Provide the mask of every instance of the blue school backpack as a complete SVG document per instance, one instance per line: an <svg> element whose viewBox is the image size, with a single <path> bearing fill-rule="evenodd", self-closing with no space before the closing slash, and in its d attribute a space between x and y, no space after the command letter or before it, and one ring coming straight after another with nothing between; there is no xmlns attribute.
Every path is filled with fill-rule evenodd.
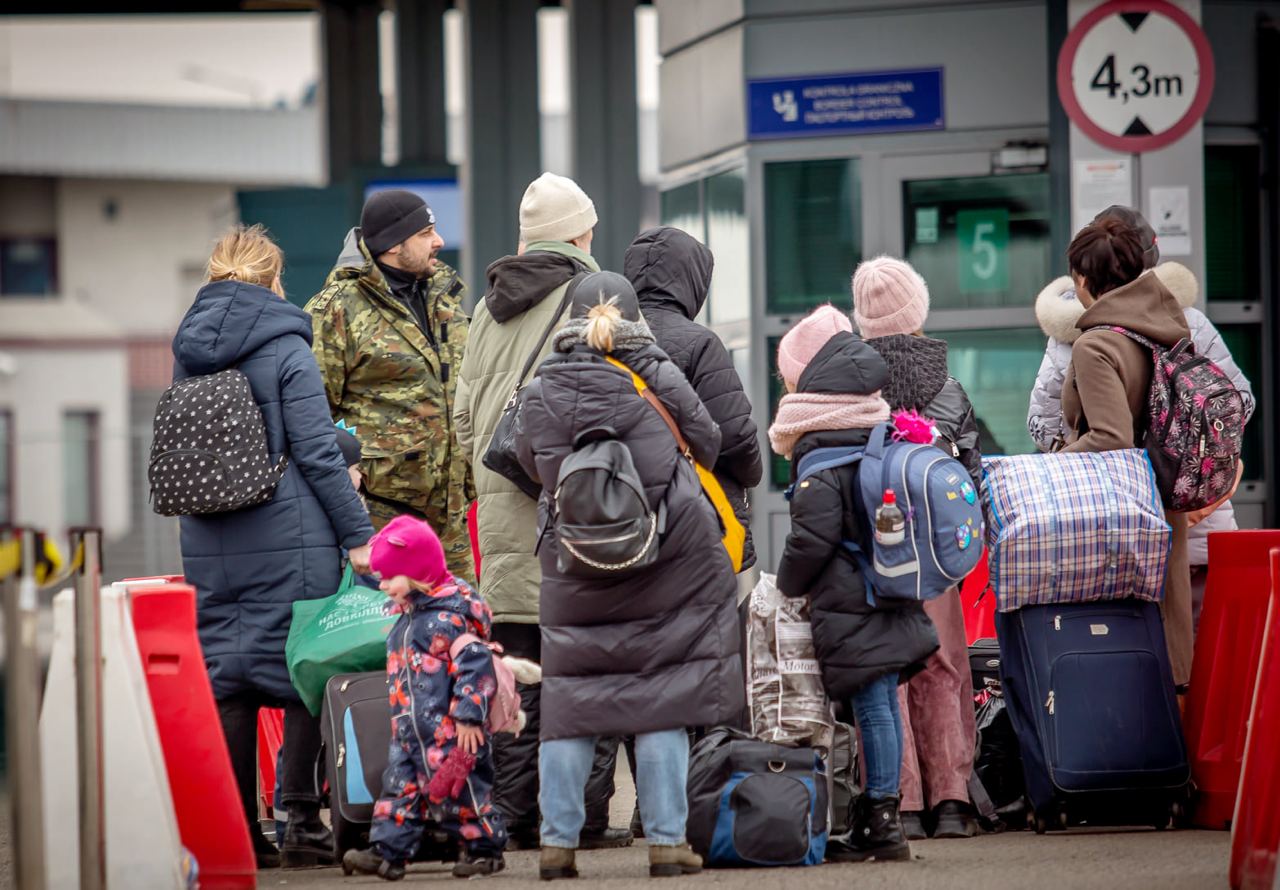
<svg viewBox="0 0 1280 890"><path fill-rule="evenodd" d="M869 556L855 540L841 542L857 561L869 586L869 598L923 601L932 600L959 583L972 571L981 557L984 530L982 510L976 490L966 469L960 462L934 446L895 441L891 424L883 423L874 427L866 447L833 447L813 449L800 460L795 481L785 494L789 501L797 485L819 471L861 462L855 497L860 499L868 524L873 523L876 510L882 504L885 491L892 489L907 521L903 542L887 546L875 541Z"/></svg>

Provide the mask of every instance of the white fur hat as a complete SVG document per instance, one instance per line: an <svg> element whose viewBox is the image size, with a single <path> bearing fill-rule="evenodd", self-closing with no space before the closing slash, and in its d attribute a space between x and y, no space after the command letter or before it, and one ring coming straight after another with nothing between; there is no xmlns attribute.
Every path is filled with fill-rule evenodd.
<svg viewBox="0 0 1280 890"><path fill-rule="evenodd" d="M1038 323L1046 335L1064 343L1073 343L1082 333L1075 325L1085 310L1076 298L1072 279L1068 276L1062 276L1049 283L1037 296L1035 310ZM1176 262L1165 262L1156 266L1152 271L1172 294L1183 309L1193 307L1198 297L1198 283L1193 273L1185 266Z"/></svg>
<svg viewBox="0 0 1280 890"><path fill-rule="evenodd" d="M527 187L519 208L520 240L526 244L538 241L568 241L583 235L595 227L598 219L593 203L583 190L571 179L545 171Z"/></svg>

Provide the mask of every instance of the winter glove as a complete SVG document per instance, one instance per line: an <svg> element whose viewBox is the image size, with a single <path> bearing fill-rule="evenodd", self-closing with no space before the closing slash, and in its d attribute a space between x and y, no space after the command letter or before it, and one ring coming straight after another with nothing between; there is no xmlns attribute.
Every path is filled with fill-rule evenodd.
<svg viewBox="0 0 1280 890"><path fill-rule="evenodd" d="M437 805L447 799L456 798L460 795L468 777L473 770L476 760L475 756L455 747L432 777L428 786L429 800Z"/></svg>

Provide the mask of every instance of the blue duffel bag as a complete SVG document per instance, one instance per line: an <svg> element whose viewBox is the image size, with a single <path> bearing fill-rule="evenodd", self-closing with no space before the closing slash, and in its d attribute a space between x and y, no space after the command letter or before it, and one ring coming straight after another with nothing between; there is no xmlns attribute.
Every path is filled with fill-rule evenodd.
<svg viewBox="0 0 1280 890"><path fill-rule="evenodd" d="M691 751L688 779L687 840L708 867L792 866L820 864L824 859L828 835L828 781L826 764L813 748L791 748L759 741L737 730L719 727L706 735Z"/></svg>

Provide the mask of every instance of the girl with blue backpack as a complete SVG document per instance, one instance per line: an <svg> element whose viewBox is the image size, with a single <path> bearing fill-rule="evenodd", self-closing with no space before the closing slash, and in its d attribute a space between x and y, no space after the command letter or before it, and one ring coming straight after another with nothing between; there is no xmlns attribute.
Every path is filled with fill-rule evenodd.
<svg viewBox="0 0 1280 890"><path fill-rule="evenodd" d="M815 648L827 692L833 700L849 702L861 730L867 769L865 792L854 801L849 833L829 839L826 858L834 861L909 860L909 846L901 827L899 790L903 740L896 687L921 669L938 646L937 636L919 601L874 597L860 563L847 544L853 541L865 555L873 552L874 531L858 489L861 462L850 462L815 471L797 480L790 499L791 527L777 573L777 586L784 595L809 598ZM854 335L848 317L827 304L800 321L779 343L778 366L787 390L768 435L774 451L792 461L793 480L804 457L817 449L866 447L878 425L889 421L889 406L879 394L888 377L887 365L873 349Z"/></svg>

